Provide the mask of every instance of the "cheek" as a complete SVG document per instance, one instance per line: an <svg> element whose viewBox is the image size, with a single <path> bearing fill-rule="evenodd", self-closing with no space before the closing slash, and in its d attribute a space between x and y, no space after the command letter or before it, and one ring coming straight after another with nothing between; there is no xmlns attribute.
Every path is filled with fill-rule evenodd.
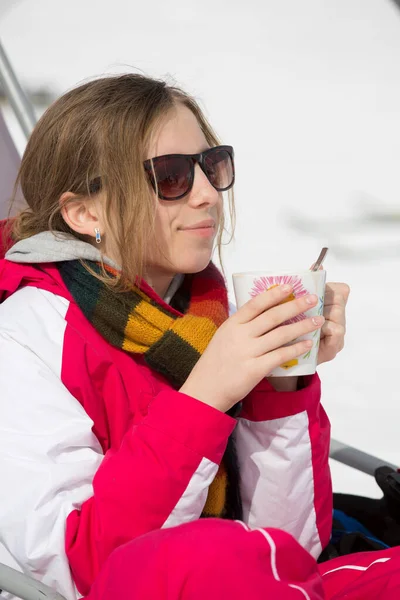
<svg viewBox="0 0 400 600"><path fill-rule="evenodd" d="M217 203L212 208L210 212L211 212L211 216L215 219L218 224L220 223L223 212L223 201L222 192L219 196L219 199Z"/></svg>
<svg viewBox="0 0 400 600"><path fill-rule="evenodd" d="M174 224L176 221L179 211L178 207L176 207L171 203L166 205L160 203L156 210L155 223L155 236L158 241L170 241L173 235L174 231Z"/></svg>

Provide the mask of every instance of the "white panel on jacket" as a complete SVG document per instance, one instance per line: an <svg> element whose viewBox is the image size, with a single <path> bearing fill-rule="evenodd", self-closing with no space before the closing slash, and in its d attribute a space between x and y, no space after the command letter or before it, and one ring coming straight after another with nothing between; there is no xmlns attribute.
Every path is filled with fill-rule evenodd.
<svg viewBox="0 0 400 600"><path fill-rule="evenodd" d="M242 495L245 521L251 528L264 527L272 527L284 530L291 534L316 558L322 550L316 523L316 515L314 505L314 487L311 444L307 411L294 415L269 421L255 422L240 418L236 430L236 439L242 484Z"/></svg>
<svg viewBox="0 0 400 600"><path fill-rule="evenodd" d="M203 458L198 468L192 477L185 491L170 515L163 525L163 528L167 528L199 519L207 500L208 490L217 473L219 466L206 458Z"/></svg>
<svg viewBox="0 0 400 600"><path fill-rule="evenodd" d="M38 288L28 287L17 292L0 305L0 479L3 492L0 504L0 540L25 572L54 587L69 599L77 597L64 548L66 519L69 513L93 495L92 480L103 458L101 448L91 429L93 424L78 401L73 397L60 381L63 344L66 323L64 318L68 307L68 301Z"/></svg>

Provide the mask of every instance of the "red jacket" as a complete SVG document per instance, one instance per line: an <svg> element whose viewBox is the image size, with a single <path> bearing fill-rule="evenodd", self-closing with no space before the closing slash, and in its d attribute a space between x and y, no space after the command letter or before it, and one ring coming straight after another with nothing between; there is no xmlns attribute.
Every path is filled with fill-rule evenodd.
<svg viewBox="0 0 400 600"><path fill-rule="evenodd" d="M207 490L216 473L230 434L234 428L242 483L241 488L245 523L251 527L275 527L288 531L316 558L330 538L332 499L328 461L330 424L320 403L320 383L317 375L307 378L305 388L293 393L274 392L267 380L262 381L245 400L238 421L197 400L172 389L162 376L150 370L141 359L109 345L85 318L68 293L54 265L31 266L2 260L0 264L0 429L1 454L7 458L0 463L0 482L7 493L0 507L0 539L19 566L70 598L87 593L102 564L116 547L144 533L198 519L206 500Z"/></svg>

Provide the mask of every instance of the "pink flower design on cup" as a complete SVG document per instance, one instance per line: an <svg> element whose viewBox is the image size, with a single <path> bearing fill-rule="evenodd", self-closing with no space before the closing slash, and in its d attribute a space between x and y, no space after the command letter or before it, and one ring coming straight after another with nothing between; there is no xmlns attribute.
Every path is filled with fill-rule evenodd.
<svg viewBox="0 0 400 600"><path fill-rule="evenodd" d="M304 287L301 279L297 276L285 275L280 276L264 276L254 279L253 286L250 292L250 296L254 297L260 293L271 289L280 285L288 284L292 286L293 291L282 303L288 302L301 297L309 293ZM287 321L286 324L298 322L306 318L305 313L300 313L300 314Z"/></svg>

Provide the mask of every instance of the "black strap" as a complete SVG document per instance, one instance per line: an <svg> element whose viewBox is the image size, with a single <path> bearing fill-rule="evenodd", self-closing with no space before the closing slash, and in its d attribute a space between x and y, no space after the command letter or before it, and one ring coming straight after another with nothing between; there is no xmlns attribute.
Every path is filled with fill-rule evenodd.
<svg viewBox="0 0 400 600"><path fill-rule="evenodd" d="M379 486L383 493L383 497L379 499L375 499L352 495L334 493L333 498L334 508L342 511L349 516L354 518L364 525L374 536L386 544L391 547L400 545L400 474L389 467L384 466L377 469L375 473L375 478Z"/></svg>

